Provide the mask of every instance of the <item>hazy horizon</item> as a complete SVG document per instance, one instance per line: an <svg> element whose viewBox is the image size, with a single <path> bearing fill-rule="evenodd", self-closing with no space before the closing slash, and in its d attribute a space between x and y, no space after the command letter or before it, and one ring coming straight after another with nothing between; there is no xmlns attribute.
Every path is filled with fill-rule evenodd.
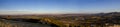
<svg viewBox="0 0 120 27"><path fill-rule="evenodd" d="M100 13L104 12L102 13L115 12L120 12L120 7L119 9L120 5L120 0L0 0L0 15L10 15L19 14L17 15L22 14L63 14L76 13L84 13L82 14L86 13L88 14L91 13Z"/></svg>

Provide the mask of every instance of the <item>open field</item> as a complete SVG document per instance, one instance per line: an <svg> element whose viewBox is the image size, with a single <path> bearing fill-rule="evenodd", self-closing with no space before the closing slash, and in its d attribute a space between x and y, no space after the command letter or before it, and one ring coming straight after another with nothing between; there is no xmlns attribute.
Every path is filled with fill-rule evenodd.
<svg viewBox="0 0 120 27"><path fill-rule="evenodd" d="M120 13L118 12L113 12L111 13L105 13L93 14L89 14L85 15L81 14L71 14L57 15L1 15L0 18L0 27L119 27L120 23Z"/></svg>

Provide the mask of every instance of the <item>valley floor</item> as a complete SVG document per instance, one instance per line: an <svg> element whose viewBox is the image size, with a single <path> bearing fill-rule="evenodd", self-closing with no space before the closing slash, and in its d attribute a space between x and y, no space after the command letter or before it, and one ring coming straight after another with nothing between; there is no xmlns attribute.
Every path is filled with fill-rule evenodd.
<svg viewBox="0 0 120 27"><path fill-rule="evenodd" d="M1 21L0 19L0 27L51 27L48 25L43 24L33 23L26 22L14 21L6 20L2 19Z"/></svg>

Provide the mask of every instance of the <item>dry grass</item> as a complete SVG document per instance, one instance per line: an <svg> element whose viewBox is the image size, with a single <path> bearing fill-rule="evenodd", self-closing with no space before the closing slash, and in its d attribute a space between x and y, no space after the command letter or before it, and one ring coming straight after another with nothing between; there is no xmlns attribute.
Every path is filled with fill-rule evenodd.
<svg viewBox="0 0 120 27"><path fill-rule="evenodd" d="M115 25L113 26L108 26L111 27L120 27L120 25Z"/></svg>

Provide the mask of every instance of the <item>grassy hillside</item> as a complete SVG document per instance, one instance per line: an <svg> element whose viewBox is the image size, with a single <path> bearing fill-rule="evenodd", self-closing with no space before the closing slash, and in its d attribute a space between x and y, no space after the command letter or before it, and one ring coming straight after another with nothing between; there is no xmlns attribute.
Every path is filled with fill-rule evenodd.
<svg viewBox="0 0 120 27"><path fill-rule="evenodd" d="M93 14L87 15L83 15L79 14L81 15L77 15L71 14L73 15L69 14L71 15L36 15L38 16L34 15L20 15L22 16L16 15L17 16L12 15L0 16L0 21L1 19L0 24L1 24L0 27L8 27L6 26L11 27L51 27L49 26L54 27L107 27L111 26L120 25L120 13L118 12L119 13L115 12L114 12L112 13L107 13ZM6 19L7 20L2 20L2 19ZM38 25L38 23L39 23L39 24ZM40 23L41 23L41 24L40 25Z"/></svg>

